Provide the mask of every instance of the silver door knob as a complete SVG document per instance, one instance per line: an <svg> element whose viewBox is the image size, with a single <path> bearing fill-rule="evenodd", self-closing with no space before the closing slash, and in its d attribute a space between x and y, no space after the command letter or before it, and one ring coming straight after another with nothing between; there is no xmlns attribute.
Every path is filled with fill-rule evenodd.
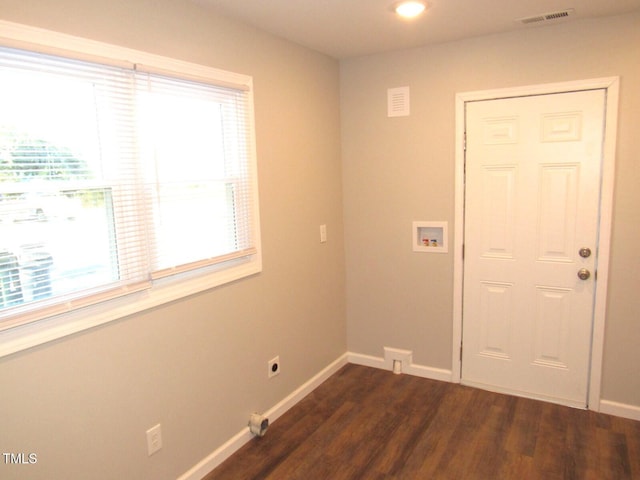
<svg viewBox="0 0 640 480"><path fill-rule="evenodd" d="M584 247L579 250L579 255L583 258L587 258L591 256L591 249L586 247Z"/></svg>
<svg viewBox="0 0 640 480"><path fill-rule="evenodd" d="M591 275L589 270L585 268L583 268L579 270L577 275L581 280L585 280L589 279Z"/></svg>

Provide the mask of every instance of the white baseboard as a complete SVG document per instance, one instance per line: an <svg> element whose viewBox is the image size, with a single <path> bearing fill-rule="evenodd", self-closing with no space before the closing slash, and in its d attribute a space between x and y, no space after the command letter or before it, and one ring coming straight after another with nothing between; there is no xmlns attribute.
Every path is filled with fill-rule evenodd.
<svg viewBox="0 0 640 480"><path fill-rule="evenodd" d="M607 400L600 400L600 407L599 409L600 413L603 413L633 420L640 421L640 406L625 404Z"/></svg>
<svg viewBox="0 0 640 480"><path fill-rule="evenodd" d="M254 437L247 426L185 473L176 480L200 480ZM342 367L348 363L348 354L344 354L285 398L263 414L272 422L274 421L295 405L306 396Z"/></svg>
<svg viewBox="0 0 640 480"><path fill-rule="evenodd" d="M414 364L411 364L406 372L407 374L429 379L443 381L448 382L452 382L452 371L448 369L442 369Z"/></svg>
<svg viewBox="0 0 640 480"><path fill-rule="evenodd" d="M381 369L387 369L383 358L349 352L347 354L349 363L370 367Z"/></svg>
<svg viewBox="0 0 640 480"><path fill-rule="evenodd" d="M402 367L402 373L440 381L452 382L452 370L435 368L411 363ZM390 358L377 357L351 352L347 353L349 363L393 371L393 364ZM405 351L391 349L387 350L395 352L405 353ZM412 355L407 355L410 359ZM407 350L407 354L411 353Z"/></svg>
<svg viewBox="0 0 640 480"><path fill-rule="evenodd" d="M599 412L633 420L640 421L640 406L624 404L604 399L600 401ZM402 373L440 381L453 382L452 374L452 370L440 369L411 363L407 366L403 365ZM349 364L350 363L386 370L393 371L393 361L389 358L377 357L348 351L347 355ZM395 355L399 357L403 356L411 361L411 352L408 351L385 348L385 354L387 357ZM492 390L486 386L479 385L475 387ZM536 398L543 401L554 401L544 398Z"/></svg>

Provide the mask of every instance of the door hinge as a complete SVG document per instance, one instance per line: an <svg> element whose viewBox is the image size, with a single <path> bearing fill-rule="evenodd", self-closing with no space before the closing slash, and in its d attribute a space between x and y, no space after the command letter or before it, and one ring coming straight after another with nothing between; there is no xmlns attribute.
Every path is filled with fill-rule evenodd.
<svg viewBox="0 0 640 480"><path fill-rule="evenodd" d="M462 362L463 352L463 345L461 342L460 349L460 362Z"/></svg>
<svg viewBox="0 0 640 480"><path fill-rule="evenodd" d="M465 244L463 244L462 247L462 258L464 261L465 257Z"/></svg>
<svg viewBox="0 0 640 480"><path fill-rule="evenodd" d="M463 134L463 151L465 151L466 153L467 147L467 135L466 130Z"/></svg>

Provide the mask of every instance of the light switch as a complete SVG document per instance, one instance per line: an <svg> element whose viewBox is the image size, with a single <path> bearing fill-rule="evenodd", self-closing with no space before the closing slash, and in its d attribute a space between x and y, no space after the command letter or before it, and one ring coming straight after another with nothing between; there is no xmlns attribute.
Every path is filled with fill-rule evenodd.
<svg viewBox="0 0 640 480"><path fill-rule="evenodd" d="M320 242L322 243L326 243L327 241L327 229L326 224L322 224L324 225L320 225Z"/></svg>

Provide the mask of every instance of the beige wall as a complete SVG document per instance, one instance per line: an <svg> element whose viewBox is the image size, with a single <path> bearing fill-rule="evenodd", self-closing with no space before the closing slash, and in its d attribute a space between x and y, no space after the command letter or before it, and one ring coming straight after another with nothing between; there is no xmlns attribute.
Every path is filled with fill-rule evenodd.
<svg viewBox="0 0 640 480"><path fill-rule="evenodd" d="M639 235L640 211L640 172L637 142L640 122L640 14L527 29L516 32L343 61L341 67L342 140L347 288L348 350L380 357L384 346L414 350L413 361L424 366L451 369L453 255L416 254L410 249L412 220L447 220L452 231L454 216L454 96L460 92L620 75L621 80L613 236L605 346L602 398L640 407L640 277L635 270L640 263ZM407 85L411 87L411 113L410 117L386 118L386 89Z"/></svg>
<svg viewBox="0 0 640 480"><path fill-rule="evenodd" d="M452 255L420 255L410 252L411 220L453 220L454 96L456 92L615 75L621 75L621 98L613 246L605 352L603 398L640 406L638 274L629 266L638 266L639 170L634 142L640 117L640 19L638 15L550 27L338 62L224 19L188 3L171 0L0 0L0 17L254 76L264 267L260 275L67 338L0 359L0 451L38 452L38 465L7 467L0 462L1 479L104 478L171 479L186 471L245 426L249 413L269 408L347 350L381 357L383 345L413 350L416 364L446 369L451 367ZM386 88L411 85L412 116L392 119L386 118ZM163 425L164 448L151 458L146 455L144 431L159 422ZM284 372L273 380L266 380L266 361L279 353ZM318 244L318 224L328 224L329 243Z"/></svg>
<svg viewBox="0 0 640 480"><path fill-rule="evenodd" d="M251 75L254 79L264 267L262 274L68 338L0 359L0 452L36 452L39 460L35 466L6 466L0 456L0 479L175 479L245 427L252 411L266 411L346 351L343 239L339 129L339 73L337 61L218 17L185 1L163 0L32 0L0 0L1 18ZM155 456L147 457L145 430L161 422L164 446ZM283 373L268 381L267 360L280 354ZM328 225L328 243L319 244L319 224Z"/></svg>

